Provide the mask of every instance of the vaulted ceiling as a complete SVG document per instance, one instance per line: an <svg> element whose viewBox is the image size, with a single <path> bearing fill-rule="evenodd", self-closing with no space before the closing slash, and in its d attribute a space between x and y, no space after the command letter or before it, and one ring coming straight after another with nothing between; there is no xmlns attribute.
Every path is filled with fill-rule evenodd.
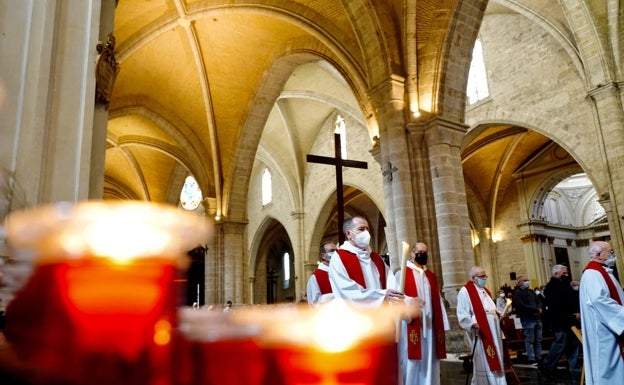
<svg viewBox="0 0 624 385"><path fill-rule="evenodd" d="M337 111L366 125L367 107L362 92L372 87L372 67L378 64L367 59L366 32L384 31L387 57L381 58L389 68L405 66L398 52L401 14L405 5L399 0L381 2L370 9L357 7L356 2L312 0L221 1L217 0L119 0L115 14L116 55L120 68L109 109L104 198L109 199L140 199L176 203L185 177L190 174L196 178L216 215L225 214L235 180L250 169L257 151L274 154L289 171L290 177L302 181L306 155L324 121ZM500 197L499 190L509 184L515 169L525 163L551 141L542 135L516 127L493 126L471 137L463 153L466 180L483 200L495 203ZM417 2L417 32L421 67L427 66L427 38L436 33L435 17L447 17L453 2L429 0ZM487 13L516 12L519 8L537 10L546 8L553 22L564 18L541 0L491 2Z"/></svg>

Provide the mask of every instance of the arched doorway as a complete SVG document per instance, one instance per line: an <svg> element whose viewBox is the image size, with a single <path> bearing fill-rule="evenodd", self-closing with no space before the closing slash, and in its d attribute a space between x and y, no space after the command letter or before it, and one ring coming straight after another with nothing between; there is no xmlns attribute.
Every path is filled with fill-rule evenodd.
<svg viewBox="0 0 624 385"><path fill-rule="evenodd" d="M267 218L255 236L257 248L256 257L254 263L252 283L253 291L253 303L273 303L294 302L296 297L296 280L294 264L294 254L291 240L284 226L278 221L272 218Z"/></svg>

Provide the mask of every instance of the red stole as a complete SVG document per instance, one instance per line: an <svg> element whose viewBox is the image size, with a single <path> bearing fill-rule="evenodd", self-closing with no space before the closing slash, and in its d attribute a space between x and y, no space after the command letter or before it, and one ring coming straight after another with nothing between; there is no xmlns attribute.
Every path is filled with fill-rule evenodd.
<svg viewBox="0 0 624 385"><path fill-rule="evenodd" d="M622 305L622 300L619 295L613 282L603 265L597 262L592 260L587 265L584 270L593 270L597 271L601 274L607 285L609 290L610 297L614 300L619 304ZM616 336L617 341L620 348L620 352L623 359L624 359L624 338L620 336Z"/></svg>
<svg viewBox="0 0 624 385"><path fill-rule="evenodd" d="M499 357L494 340L481 299L475 284L471 281L468 281L464 286L467 290L472 306L474 315L479 326L479 333L486 357L488 365L491 371L497 371L502 370ZM484 288L490 297L491 297L491 294L487 288Z"/></svg>
<svg viewBox="0 0 624 385"><path fill-rule="evenodd" d="M427 269L424 271L430 285L433 316L433 335L435 340L436 358L441 359L446 358L445 334L439 286L434 273ZM422 349L421 344L422 340L421 331L421 323L420 319L413 319L407 326L407 333L408 359L422 359ZM405 289L405 294L411 297L418 297L418 292L414 276L414 270L410 269L410 273L406 274Z"/></svg>
<svg viewBox="0 0 624 385"><path fill-rule="evenodd" d="M319 287L321 294L325 294L332 293L332 290L328 275L328 271L320 269L316 269L313 273L319 286Z"/></svg>
<svg viewBox="0 0 624 385"><path fill-rule="evenodd" d="M356 254L355 254L343 249L338 249L338 255L343 263L350 278L364 288L366 288L363 271L358 258ZM376 266L380 276L380 284L382 289L386 289L386 278L385 263L381 257L376 252L371 252L370 257Z"/></svg>

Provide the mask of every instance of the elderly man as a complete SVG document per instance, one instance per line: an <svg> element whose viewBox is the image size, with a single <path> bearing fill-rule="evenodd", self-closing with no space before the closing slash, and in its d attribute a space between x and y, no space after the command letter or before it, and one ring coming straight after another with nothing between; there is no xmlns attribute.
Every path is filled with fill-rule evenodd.
<svg viewBox="0 0 624 385"><path fill-rule="evenodd" d="M615 265L616 257L610 244L602 241L594 241L589 245L588 250L590 260L583 273L580 282L580 300L581 320L583 331L583 352L585 372L585 380L587 385L619 384L624 377L624 293L620 284L613 275L611 268Z"/></svg>
<svg viewBox="0 0 624 385"><path fill-rule="evenodd" d="M574 304L575 299L573 291L570 284L570 280L567 266L556 264L552 269L552 275L549 281L545 287L545 304L547 308L555 338L543 362L542 372L548 377L552 375L560 358L565 352L571 377L576 380L580 379L581 371L578 361L579 346L576 337L572 334L571 327L575 324L576 318L576 308Z"/></svg>
<svg viewBox="0 0 624 385"><path fill-rule="evenodd" d="M489 291L485 286L488 278L483 268L476 266L470 269L470 279L458 293L457 316L459 325L471 335L469 339L474 340L475 346L473 360L474 369L472 380L472 385L507 385L506 381L503 363L502 335L498 313L494 302Z"/></svg>

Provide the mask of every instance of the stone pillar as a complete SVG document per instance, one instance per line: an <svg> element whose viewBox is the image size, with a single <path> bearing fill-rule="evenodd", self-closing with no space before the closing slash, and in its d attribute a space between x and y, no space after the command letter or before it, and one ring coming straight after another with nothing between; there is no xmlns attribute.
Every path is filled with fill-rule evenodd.
<svg viewBox="0 0 624 385"><path fill-rule="evenodd" d="M209 246L205 265L206 289L205 296L207 304L223 305L226 301L230 300L236 305L246 304L247 280L248 253L246 249L245 234L247 223L235 222L220 222L215 225L215 232L212 245Z"/></svg>
<svg viewBox="0 0 624 385"><path fill-rule="evenodd" d="M234 222L225 222L221 224L223 237L224 267L224 279L223 283L224 297L224 301L231 300L235 304L239 305L245 303L245 293L246 289L243 284L247 281L246 277L248 269L248 256L245 239L245 231L248 223Z"/></svg>
<svg viewBox="0 0 624 385"><path fill-rule="evenodd" d="M520 237L522 238L526 270L517 272L518 276L525 275L531 280L531 286L538 286L544 279L543 267L544 263L544 243L546 240L546 236L532 233L526 233Z"/></svg>
<svg viewBox="0 0 624 385"><path fill-rule="evenodd" d="M449 121L438 117L424 123L424 144L427 149L438 237L440 260L442 267L443 292L452 309L456 307L457 301L457 291L467 282L468 271L475 263L474 255L471 244L471 236L465 188L461 160L461 141L466 131L466 126L460 123Z"/></svg>
<svg viewBox="0 0 624 385"><path fill-rule="evenodd" d="M399 270L402 250L401 242L415 243L416 236L411 183L411 174L407 139L404 116L405 112L404 93L404 79L398 76L393 76L370 91L370 96L377 109L377 117L379 125L379 132L382 172L384 172L384 191L386 212L385 217L387 227L386 231L391 267L395 270Z"/></svg>
<svg viewBox="0 0 624 385"><path fill-rule="evenodd" d="M111 98L101 98L95 97L95 102L93 126L93 138L91 148L91 167L89 185L89 199L101 199L103 196L107 131L108 117L108 104ZM114 56L114 52L110 52L113 58L112 60L103 60L109 54L108 49L114 50L114 44L107 46L114 29L114 16L117 0L102 0L101 9L99 35L99 43L98 47L102 47L103 51L96 64L96 78L98 77L98 73L106 75L115 74L111 77L103 76L99 78L107 81L96 80L96 87L99 89L104 89L108 92L112 92L115 78L119 69L118 65L113 67L107 63L111 62L116 63Z"/></svg>
<svg viewBox="0 0 624 385"><path fill-rule="evenodd" d="M4 35L0 42L0 54L4 63L0 68L0 79L7 97L2 108L2 118L0 122L0 166L8 169L24 192L27 204L31 205L62 200L71 201L83 200L89 197L93 141L96 47L100 32L100 13L101 1L87 0L45 1L26 0L0 5L0 21Z"/></svg>
<svg viewBox="0 0 624 385"><path fill-rule="evenodd" d="M612 245L617 251L624 250L624 237L622 225L624 218L624 171L624 152L619 149L624 148L624 109L622 101L622 86L614 82L610 82L599 86L589 91L588 98L593 104L598 122L597 126L602 140L600 151L605 158L605 170L607 181L607 186L595 186L601 203L607 212Z"/></svg>

